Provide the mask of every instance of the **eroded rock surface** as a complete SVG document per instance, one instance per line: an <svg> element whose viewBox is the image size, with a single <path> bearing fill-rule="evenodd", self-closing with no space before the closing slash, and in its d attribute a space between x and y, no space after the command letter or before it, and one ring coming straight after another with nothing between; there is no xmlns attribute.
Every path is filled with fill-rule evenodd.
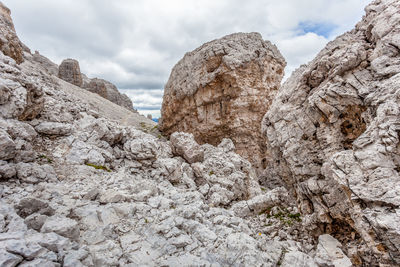
<svg viewBox="0 0 400 267"><path fill-rule="evenodd" d="M263 137L260 133L260 125L262 117L268 109L283 77L283 70L286 63L277 48L269 42L263 40L259 33L236 33L207 43L193 51L186 54L175 66L165 87L161 113L162 117L160 127L163 132L169 135L176 131L191 132L199 143L206 143L218 145L224 137L232 139L236 147L236 152L246 158L256 167L261 167L265 154Z"/></svg>
<svg viewBox="0 0 400 267"><path fill-rule="evenodd" d="M5 6L0 1L0 49L3 53L3 54L8 56L14 59L17 64L23 63L23 46L16 34L14 26L11 17L11 11Z"/></svg>
<svg viewBox="0 0 400 267"><path fill-rule="evenodd" d="M112 102L131 110L133 109L133 105L132 102L129 97L125 94L121 94L118 90L115 85L105 80L96 78L92 78L94 79L89 79L88 83L83 85L83 89L84 88L101 96L111 101Z"/></svg>
<svg viewBox="0 0 400 267"><path fill-rule="evenodd" d="M299 68L283 85L263 120L262 126L272 157L267 169L267 179L274 180L280 179L291 190L295 193L301 212L307 215L306 220L316 235L322 232L331 233L347 245L346 249L354 264L359 264L363 261L373 265L384 263L396 265L400 264L400 236L399 217L400 211L399 138L400 56L400 2L395 0L378 0L366 7L366 14L353 30L340 36L326 46L312 62Z"/></svg>
<svg viewBox="0 0 400 267"><path fill-rule="evenodd" d="M77 60L73 59L66 59L64 60L63 60L59 67L58 77L70 83L80 87L83 85L83 81L82 76L80 69L79 63Z"/></svg>

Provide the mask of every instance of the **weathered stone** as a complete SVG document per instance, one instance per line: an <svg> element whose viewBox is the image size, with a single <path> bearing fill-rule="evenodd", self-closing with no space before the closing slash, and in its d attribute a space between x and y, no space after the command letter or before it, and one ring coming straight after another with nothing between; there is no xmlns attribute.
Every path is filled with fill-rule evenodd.
<svg viewBox="0 0 400 267"><path fill-rule="evenodd" d="M50 135L67 135L71 133L72 129L72 128L71 124L60 123L54 122L41 122L40 124L35 127L35 129L38 133Z"/></svg>
<svg viewBox="0 0 400 267"><path fill-rule="evenodd" d="M330 232L344 236L350 236L354 228L358 242L367 244L369 251L364 251L360 255L369 265L386 264L400 264L400 249L393 245L392 239L399 239L400 231L392 228L390 238L387 232L388 221L393 222L398 218L397 212L400 202L399 155L399 140L397 132L399 128L400 108L397 99L400 94L400 64L399 60L400 2L392 0L373 1L366 9L366 14L353 30L340 36L326 46L314 60L296 70L280 89L262 123L263 132L267 138L268 150L273 160L267 162L266 180L280 180L295 193L301 212L310 216L308 228L316 230L318 223ZM385 218L374 222L370 219L371 209L375 210L373 217ZM345 241L346 246L355 245Z"/></svg>
<svg viewBox="0 0 400 267"><path fill-rule="evenodd" d="M28 197L21 200L15 207L15 209L18 215L24 218L25 218L35 213L51 216L54 214L54 209L51 208L48 203L42 200L35 198Z"/></svg>
<svg viewBox="0 0 400 267"><path fill-rule="evenodd" d="M68 82L77 86L81 87L83 83L82 76L80 70L79 63L77 60L71 59L67 59L63 60L59 67L58 73L58 77Z"/></svg>
<svg viewBox="0 0 400 267"><path fill-rule="evenodd" d="M25 163L21 162L16 165L17 175L17 176L22 182L31 183L35 184L41 181L52 181L57 180L57 176L52 166L48 164L40 165L36 163Z"/></svg>
<svg viewBox="0 0 400 267"><path fill-rule="evenodd" d="M23 49L22 44L16 34L15 30L11 16L11 11L2 3L0 3L0 26L1 24L0 31L0 50L3 54L8 56L14 59L17 64L24 62L23 55Z"/></svg>
<svg viewBox="0 0 400 267"><path fill-rule="evenodd" d="M284 75L283 70L286 63L277 48L269 42L263 40L259 33L235 33L207 43L193 51L188 53L175 66L165 87L161 113L160 130L169 135L176 131L191 132L194 136L196 141L200 143L219 144L223 138L231 138L236 147L236 152L246 158L256 167L261 167L265 154L263 137L260 133L260 123L263 115L267 111Z"/></svg>
<svg viewBox="0 0 400 267"><path fill-rule="evenodd" d="M131 110L133 109L133 105L132 102L128 96L120 93L115 85L105 80L97 78L92 78L88 84L84 85L84 88L105 98L112 102L128 109Z"/></svg>
<svg viewBox="0 0 400 267"><path fill-rule="evenodd" d="M4 248L0 248L0 266L9 267L13 267L18 265L23 259L21 256L17 255L7 252Z"/></svg>
<svg viewBox="0 0 400 267"><path fill-rule="evenodd" d="M194 139L192 134L185 133L181 132L177 132L173 134L172 134L170 139L174 154L181 156L189 163L201 162L204 158L204 152L202 148L198 145Z"/></svg>
<svg viewBox="0 0 400 267"><path fill-rule="evenodd" d="M54 232L62 236L69 238L73 240L78 240L80 235L80 233L78 225L76 221L65 217L57 216L53 216L48 218L44 224L41 229L41 232L45 233Z"/></svg>
<svg viewBox="0 0 400 267"><path fill-rule="evenodd" d="M0 148L1 146L0 155L0 160L7 160L11 159L15 156L16 152L16 146L14 142L11 138L8 133L3 130L0 129Z"/></svg>
<svg viewBox="0 0 400 267"><path fill-rule="evenodd" d="M349 258L344 254L340 248L342 245L336 239L329 235L325 234L318 237L319 241L315 258L316 263L321 266L345 267L349 267L353 266Z"/></svg>

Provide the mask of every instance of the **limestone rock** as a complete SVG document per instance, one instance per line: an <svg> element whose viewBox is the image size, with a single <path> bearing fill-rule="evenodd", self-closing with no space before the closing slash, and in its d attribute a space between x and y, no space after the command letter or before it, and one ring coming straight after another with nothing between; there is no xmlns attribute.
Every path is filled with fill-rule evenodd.
<svg viewBox="0 0 400 267"><path fill-rule="evenodd" d="M50 60L44 56L42 55L37 51L34 52L32 59L37 62L51 75L57 76L59 71L58 69L58 65L54 63Z"/></svg>
<svg viewBox="0 0 400 267"><path fill-rule="evenodd" d="M63 217L57 216L53 216L49 218L48 218L44 224L41 229L41 232L45 233L54 232L60 235L70 239L75 240L79 239L80 234L77 222L71 219Z"/></svg>
<svg viewBox="0 0 400 267"><path fill-rule="evenodd" d="M11 11L2 3L0 3L0 51L5 55L10 57L14 59L17 64L24 62L23 55L23 46L16 34L15 30L11 16Z"/></svg>
<svg viewBox="0 0 400 267"><path fill-rule="evenodd" d="M119 92L115 85L105 80L97 78L92 78L89 83L83 86L84 88L105 98L112 102L128 109L131 110L133 109L133 105L132 102L128 96Z"/></svg>
<svg viewBox="0 0 400 267"><path fill-rule="evenodd" d="M329 235L327 234L319 236L319 241L315 258L315 261L321 266L345 267L349 267L353 266L349 258L343 253L341 249L340 250L341 245L336 239Z"/></svg>
<svg viewBox="0 0 400 267"><path fill-rule="evenodd" d="M77 86L81 87L83 83L82 76L80 70L79 63L77 60L71 59L67 59L63 60L59 67L58 73L58 77L68 82Z"/></svg>
<svg viewBox="0 0 400 267"><path fill-rule="evenodd" d="M236 152L248 159L256 167L261 167L265 153L263 137L260 133L260 125L262 117L268 109L284 75L283 70L286 63L277 48L269 42L263 40L259 33L235 33L207 43L193 51L186 54L175 66L165 87L161 113L160 130L169 135L176 131L188 132L193 134L197 142L218 145L224 137L232 139L236 147Z"/></svg>
<svg viewBox="0 0 400 267"><path fill-rule="evenodd" d="M290 190L294 191L302 213L307 214L309 226L317 234L321 232L317 224L344 237L354 236L358 241L352 242L342 241L347 246L355 246L359 258L365 260L370 265L381 263L399 265L400 261L400 248L395 240L399 240L400 229L397 223L400 203L399 148L399 140L398 135L400 107L397 100L400 96L400 63L399 59L400 37L400 2L395 0L382 0L373 2L365 8L366 14L353 30L340 36L326 46L314 60L296 70L280 89L269 110L263 119L262 128L268 142L268 150L273 159L268 164L266 174L267 180L280 179Z"/></svg>
<svg viewBox="0 0 400 267"><path fill-rule="evenodd" d="M198 145L194 139L192 134L185 133L181 132L180 133L176 132L177 133L172 134L170 139L172 147L173 147L173 152L177 155L181 156L189 163L201 162L204 158L204 150Z"/></svg>
<svg viewBox="0 0 400 267"><path fill-rule="evenodd" d="M53 122L42 122L36 126L35 129L38 133L50 135L66 135L70 134L72 130L72 126L70 124Z"/></svg>

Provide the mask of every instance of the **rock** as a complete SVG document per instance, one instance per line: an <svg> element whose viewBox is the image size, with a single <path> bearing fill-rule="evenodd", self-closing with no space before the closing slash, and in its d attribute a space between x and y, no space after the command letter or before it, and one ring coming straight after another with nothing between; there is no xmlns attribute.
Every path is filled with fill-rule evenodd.
<svg viewBox="0 0 400 267"><path fill-rule="evenodd" d="M23 46L16 34L13 22L11 16L11 11L2 3L0 3L0 23L1 27L0 28L0 51L5 55L10 57L14 59L17 64L24 62L23 55Z"/></svg>
<svg viewBox="0 0 400 267"><path fill-rule="evenodd" d="M315 258L316 263L320 266L348 267L353 266L349 258L344 254L340 248L342 245L336 239L326 233L325 235L320 235L318 239L319 241Z"/></svg>
<svg viewBox="0 0 400 267"><path fill-rule="evenodd" d="M99 201L99 202L103 204L112 203L123 202L127 197L120 192L113 190L108 190L100 194Z"/></svg>
<svg viewBox="0 0 400 267"><path fill-rule="evenodd" d="M83 84L82 76L80 70L79 63L77 60L71 59L66 59L64 60L63 60L59 67L58 73L58 77L65 81L66 81L77 86L81 87Z"/></svg>
<svg viewBox="0 0 400 267"><path fill-rule="evenodd" d="M201 162L204 158L204 152L202 148L198 145L194 139L192 134L185 133L181 132L177 132L173 134L172 134L170 139L174 154L181 156L189 163Z"/></svg>
<svg viewBox="0 0 400 267"><path fill-rule="evenodd" d="M316 229L318 223L334 230L336 235L349 236L354 229L357 233L358 247L365 243L368 248L360 255L369 265L386 264L400 265L400 249L392 242L400 237L400 230L394 224L389 238L387 226L389 222L398 221L400 198L399 157L397 128L399 124L400 106L396 100L400 94L400 63L399 58L400 2L391 0L373 1L366 9L366 14L353 30L340 36L330 43L308 64L298 68L280 89L262 122L262 129L267 139L268 150L273 160L267 162L266 180L280 180L289 188L293 188L301 212L310 216L309 230ZM343 242L347 246L354 246L354 243ZM373 218L385 218L380 221Z"/></svg>
<svg viewBox="0 0 400 267"><path fill-rule="evenodd" d="M17 170L15 169L15 165L11 163L12 164L8 164L6 161L0 160L0 179L8 179L13 177L17 174Z"/></svg>
<svg viewBox="0 0 400 267"><path fill-rule="evenodd" d="M15 74L18 76L18 81L8 79L4 79L0 76L0 92L5 95L1 97L0 111L0 115L4 118L8 119L15 118L19 120L31 120L37 117L44 107L43 91L41 87L27 79L17 70Z"/></svg>
<svg viewBox="0 0 400 267"><path fill-rule="evenodd" d="M19 255L23 256L23 258L28 260L32 260L36 257L45 252L45 249L36 243L26 243L25 241L21 240L8 240L2 242L1 246L5 248L8 252Z"/></svg>
<svg viewBox="0 0 400 267"><path fill-rule="evenodd" d="M69 238L73 240L78 240L80 235L80 231L78 225L76 221L65 217L57 216L53 216L48 218L42 227L41 230L42 233L47 233L54 232L62 236Z"/></svg>
<svg viewBox="0 0 400 267"><path fill-rule="evenodd" d="M58 76L58 71L59 73L58 66L58 65L54 63L50 60L44 56L42 55L37 51L35 51L35 53L33 55L33 59L34 61L39 63L50 75Z"/></svg>
<svg viewBox="0 0 400 267"><path fill-rule="evenodd" d="M0 266L9 267L13 267L18 265L23 259L22 257L8 252L3 248L0 248Z"/></svg>
<svg viewBox="0 0 400 267"><path fill-rule="evenodd" d="M23 162L16 164L17 175L18 179L19 179L23 182L30 183L34 183L32 184L38 183L41 181L53 181L57 180L57 176L52 166L48 164L40 165L36 163L21 163Z"/></svg>
<svg viewBox="0 0 400 267"><path fill-rule="evenodd" d="M62 123L52 122L42 122L36 126L35 129L38 133L50 135L67 135L71 133L72 129L72 128L71 124Z"/></svg>
<svg viewBox="0 0 400 267"><path fill-rule="evenodd" d="M92 78L88 84L84 85L84 88L105 98L114 103L126 108L130 110L133 110L133 106L132 102L128 96L120 93L115 85L105 80L97 78Z"/></svg>
<svg viewBox="0 0 400 267"><path fill-rule="evenodd" d="M318 266L313 259L313 258L306 254L299 251L291 251L287 253L286 252L280 266L285 267L301 266L306 267L318 267Z"/></svg>
<svg viewBox="0 0 400 267"><path fill-rule="evenodd" d="M284 75L283 70L286 63L277 48L269 42L263 40L259 33L235 33L207 43L193 51L186 54L175 66L165 87L161 115L160 128L165 134L170 135L176 131L188 132L193 134L197 142L215 145L219 144L223 138L231 138L236 147L236 152L248 160L256 167L262 167L262 163L265 153L263 137L260 132L260 123L263 115L267 111Z"/></svg>
<svg viewBox="0 0 400 267"><path fill-rule="evenodd" d="M32 214L37 213L50 216L54 215L54 209L50 207L48 203L42 200L35 198L28 197L21 200L15 207L15 209L18 215L24 218L25 218Z"/></svg>
<svg viewBox="0 0 400 267"><path fill-rule="evenodd" d="M16 152L16 146L14 142L11 138L8 133L3 130L0 129L0 148L1 146L0 155L0 160L7 160L11 159L15 156Z"/></svg>

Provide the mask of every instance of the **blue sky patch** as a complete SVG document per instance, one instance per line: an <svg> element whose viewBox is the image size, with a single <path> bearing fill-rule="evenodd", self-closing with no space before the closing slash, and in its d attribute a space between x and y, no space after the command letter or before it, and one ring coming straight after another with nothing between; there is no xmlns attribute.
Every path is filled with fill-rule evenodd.
<svg viewBox="0 0 400 267"><path fill-rule="evenodd" d="M326 38L328 38L331 32L337 27L335 24L326 22L321 22L323 23L308 21L303 21L298 24L298 30L305 34L305 33L312 32L318 35L323 36Z"/></svg>

